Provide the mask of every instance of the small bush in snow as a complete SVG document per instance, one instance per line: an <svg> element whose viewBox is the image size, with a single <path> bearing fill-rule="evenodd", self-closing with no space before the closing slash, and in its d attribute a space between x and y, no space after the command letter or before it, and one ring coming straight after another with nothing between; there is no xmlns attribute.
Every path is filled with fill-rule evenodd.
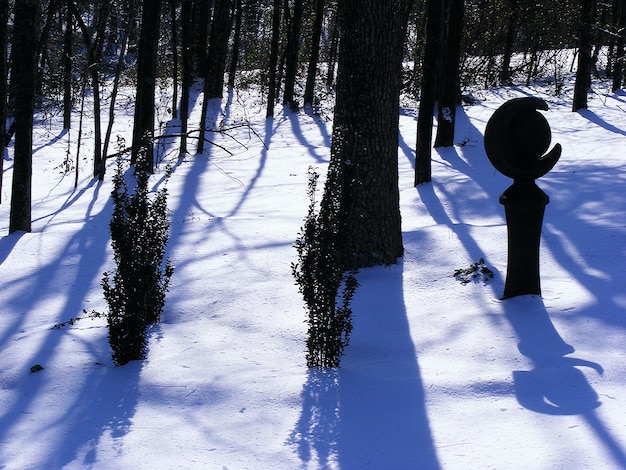
<svg viewBox="0 0 626 470"><path fill-rule="evenodd" d="M173 268L169 259L164 263L165 248L169 237L169 224L167 210L167 190L165 186L159 190L153 200L148 197L148 172L136 170L134 194L130 192L125 177L121 160L119 159L113 180L114 186L112 193L114 207L110 225L111 241L117 269L112 276L108 273L104 273L102 285L108 308L109 343L113 351L113 360L116 365L122 365L130 361L144 359L146 350L146 330L148 325L158 322L164 306L166 293Z"/></svg>
<svg viewBox="0 0 626 470"><path fill-rule="evenodd" d="M355 275L356 271L346 274L339 265L338 258L339 242L336 222L324 222L315 212L315 192L319 175L311 168L309 174L308 194L310 202L308 213L295 245L298 255L298 262L292 264L292 272L306 305L308 316L307 354L306 358L308 367L338 367L344 348L348 345L352 328L352 312L350 304L358 285Z"/></svg>

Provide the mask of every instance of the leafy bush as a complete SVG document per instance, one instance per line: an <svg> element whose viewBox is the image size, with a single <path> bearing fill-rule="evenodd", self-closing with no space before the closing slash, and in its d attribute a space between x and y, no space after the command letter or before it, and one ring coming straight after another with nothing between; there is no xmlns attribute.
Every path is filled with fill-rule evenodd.
<svg viewBox="0 0 626 470"><path fill-rule="evenodd" d="M167 187L162 187L151 201L148 195L148 173L144 171L135 171L136 186L132 195L126 182L121 159L119 159L113 180L114 186L112 193L114 208L110 225L111 241L117 268L112 277L106 271L101 282L108 307L109 342L113 351L113 360L116 365L122 365L130 361L144 359L146 350L146 330L149 325L158 322L163 309L170 278L173 273L173 267L169 259L164 263L165 247L169 238L169 225L167 209Z"/></svg>
<svg viewBox="0 0 626 470"><path fill-rule="evenodd" d="M315 212L315 198L316 186L319 175L311 168L309 174L308 194L310 201L308 213L295 245L298 255L298 262L292 264L292 272L306 305L308 316L307 354L306 358L308 367L338 367L344 348L348 345L352 328L352 312L350 304L358 285L354 271L347 274L340 268L338 257L339 245L337 223L325 223Z"/></svg>

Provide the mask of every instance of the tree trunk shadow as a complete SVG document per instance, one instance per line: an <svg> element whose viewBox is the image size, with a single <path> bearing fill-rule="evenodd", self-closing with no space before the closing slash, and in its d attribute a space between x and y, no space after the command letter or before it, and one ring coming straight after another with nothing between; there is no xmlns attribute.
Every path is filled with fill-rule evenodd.
<svg viewBox="0 0 626 470"><path fill-rule="evenodd" d="M302 393L302 414L291 437L291 443L296 444L304 466L316 458L320 468L329 468L337 464L342 468L440 469L434 446L425 404L425 394L404 304L402 266L388 268L370 268L359 273L360 287L353 302L354 328L341 368L330 370L311 369Z"/></svg>

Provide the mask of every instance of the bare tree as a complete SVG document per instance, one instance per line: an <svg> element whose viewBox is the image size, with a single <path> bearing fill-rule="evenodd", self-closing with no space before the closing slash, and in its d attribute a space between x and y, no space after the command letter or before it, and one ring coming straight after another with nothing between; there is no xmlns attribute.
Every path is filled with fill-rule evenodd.
<svg viewBox="0 0 626 470"><path fill-rule="evenodd" d="M37 62L38 38L38 31L40 8L38 0L15 0L14 27L12 46L12 87L14 91L15 105L15 129L14 162L9 232L21 231L30 232L31 228L32 152L32 138L34 107L36 66Z"/></svg>
<svg viewBox="0 0 626 470"><path fill-rule="evenodd" d="M591 84L591 71L592 29L594 18L595 0L582 0L579 32L578 53L578 61L574 91L574 95L572 111L576 111L579 109L587 109L588 92Z"/></svg>
<svg viewBox="0 0 626 470"><path fill-rule="evenodd" d="M424 183L430 182L432 178L431 160L432 146L432 134L436 97L439 53L441 46L441 33L443 22L443 6L441 0L427 0L426 42L423 61L419 110L418 115L415 171L414 180L415 186Z"/></svg>

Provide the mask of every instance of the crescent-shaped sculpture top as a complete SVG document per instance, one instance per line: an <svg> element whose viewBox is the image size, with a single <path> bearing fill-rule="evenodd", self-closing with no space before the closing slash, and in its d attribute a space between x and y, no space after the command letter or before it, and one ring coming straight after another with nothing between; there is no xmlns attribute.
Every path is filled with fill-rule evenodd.
<svg viewBox="0 0 626 470"><path fill-rule="evenodd" d="M484 141L485 149L490 162L498 171L515 180L534 180L548 173L554 166L560 157L562 151L560 144L556 144L550 152L545 153L549 147L551 139L551 132L546 118L537 110L548 110L548 105L543 99L532 97L510 99L496 110L488 122L485 130Z"/></svg>

